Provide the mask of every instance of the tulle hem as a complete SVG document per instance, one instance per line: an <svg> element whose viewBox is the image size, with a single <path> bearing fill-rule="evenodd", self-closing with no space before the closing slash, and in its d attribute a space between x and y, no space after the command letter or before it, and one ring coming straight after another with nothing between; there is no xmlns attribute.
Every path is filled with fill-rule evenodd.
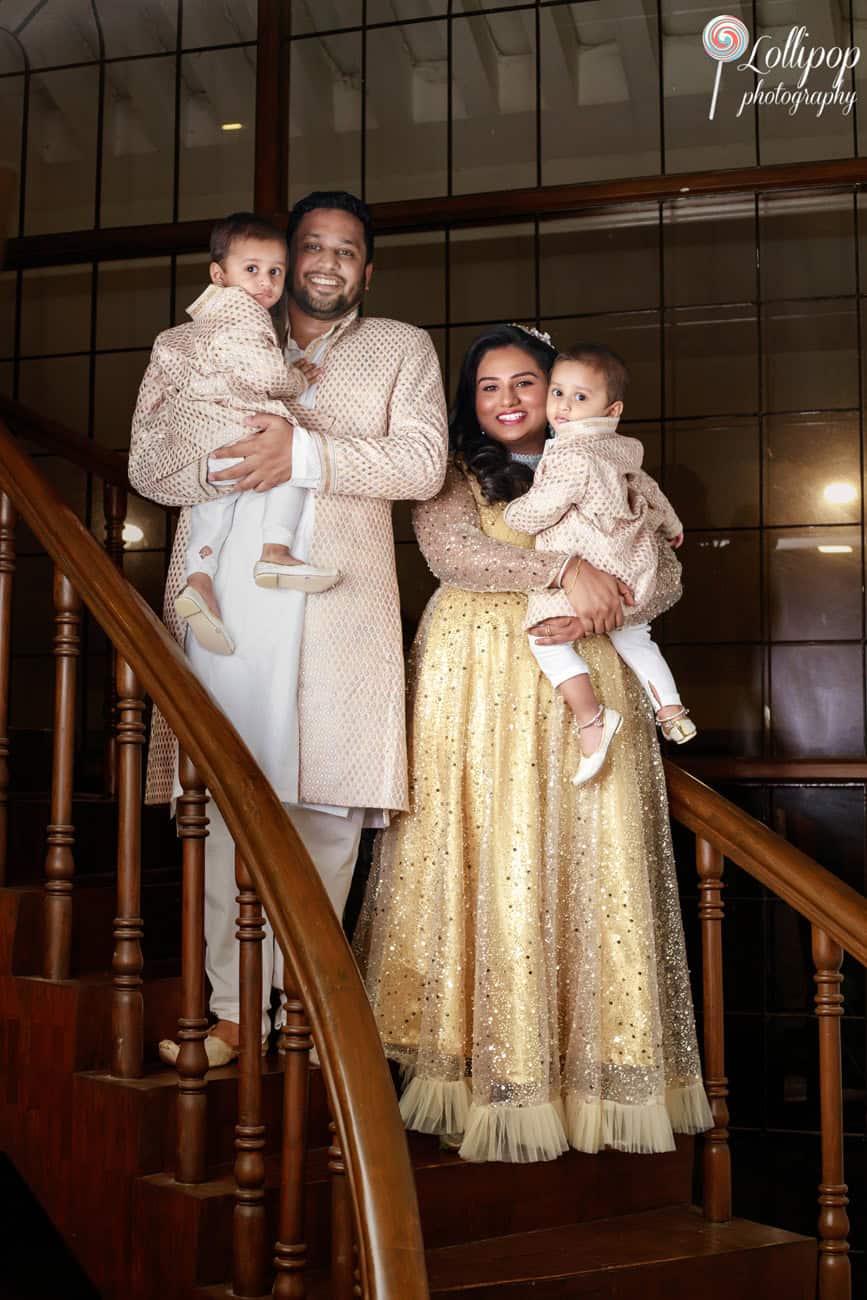
<svg viewBox="0 0 867 1300"><path fill-rule="evenodd" d="M674 1132L696 1134L713 1126L713 1119L702 1083L667 1089L665 1101L639 1106L566 1094L565 1107L558 1101L528 1107L471 1104L470 1080L448 1081L415 1075L410 1067L403 1072L408 1081L399 1106L406 1128L441 1136L464 1136L458 1154L467 1161L528 1163L555 1159L571 1147L591 1155L605 1148L636 1154L664 1153L675 1149Z"/></svg>

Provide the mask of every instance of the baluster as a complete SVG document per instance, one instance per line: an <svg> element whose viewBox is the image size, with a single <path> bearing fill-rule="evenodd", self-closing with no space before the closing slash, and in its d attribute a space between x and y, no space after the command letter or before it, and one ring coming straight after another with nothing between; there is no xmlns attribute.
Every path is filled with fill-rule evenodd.
<svg viewBox="0 0 867 1300"><path fill-rule="evenodd" d="M265 1165L263 1153L265 1129L262 1123L261 1042L262 998L262 943L265 935L262 910L246 864L236 849L236 876L239 910L237 937L240 944L239 965L240 997L240 1054L238 1088L238 1120L235 1131L235 1160L236 1200L234 1212L234 1295L241 1297L260 1297L265 1290L266 1234L264 1195Z"/></svg>
<svg viewBox="0 0 867 1300"><path fill-rule="evenodd" d="M117 656L117 745L119 773L117 890L118 914L114 921L112 1017L112 1076L136 1079L142 1075L143 1047L142 949L143 923L141 915L141 838L142 752L145 736L145 702L137 677L127 662Z"/></svg>
<svg viewBox="0 0 867 1300"><path fill-rule="evenodd" d="M15 511L8 496L0 493L0 885L5 881L8 841L9 736L8 715L11 645L11 620L13 577L15 566Z"/></svg>
<svg viewBox="0 0 867 1300"><path fill-rule="evenodd" d="M277 1271L273 1291L278 1300L304 1300L306 1289L304 1274L307 1264L307 1246L304 1240L304 1173L306 1149L309 1084L309 1055L312 1039L304 1005L297 997L289 996L286 1002L281 1047L284 1054L284 1087L279 1232L274 1261Z"/></svg>
<svg viewBox="0 0 867 1300"><path fill-rule="evenodd" d="M109 642L107 657L104 705L105 740L103 789L105 794L113 798L117 793L117 752L115 736L117 700L116 687L116 652ZM123 572L124 548L123 531L127 507L127 493L123 487L103 482L104 549L116 567Z"/></svg>
<svg viewBox="0 0 867 1300"><path fill-rule="evenodd" d="M204 1045L208 1024L205 1003L204 976L204 902L205 842L208 824L206 813L207 793L196 768L182 750L179 759L179 777L183 792L178 801L177 825L182 844L182 1010L178 1034L180 1049L176 1064L178 1076L176 1182L199 1183L205 1181L206 1133L206 1078L208 1063Z"/></svg>
<svg viewBox="0 0 867 1300"><path fill-rule="evenodd" d="M52 785L51 794L51 822L47 829L47 849L45 863L45 951L44 972L46 979L61 980L69 977L72 921L72 895L74 827L71 823L73 784L76 698L76 662L80 652L80 599L69 580L55 567L53 588L55 612L54 654L56 658Z"/></svg>
<svg viewBox="0 0 867 1300"><path fill-rule="evenodd" d="M842 947L815 924L812 928L812 954L816 969L814 977L817 988L815 1004L818 1021L821 1125L822 1170L818 1201L820 1208L818 1223L819 1248L818 1281L818 1300L851 1300L851 1274L848 1239L849 1230L847 1186L844 1181L842 1081L840 1020L844 1012L841 985Z"/></svg>
<svg viewBox="0 0 867 1300"><path fill-rule="evenodd" d="M336 1127L333 1122L329 1125L332 1135L332 1144L329 1148L328 1168L331 1174L331 1300L351 1300L355 1293L355 1263L353 1241L353 1219L351 1199L343 1153L336 1134Z"/></svg>
<svg viewBox="0 0 867 1300"><path fill-rule="evenodd" d="M698 911L701 924L703 963L703 995L706 1089L715 1125L704 1137L704 1215L709 1221L724 1222L731 1218L731 1166L728 1139L728 1081L725 1075L724 1040L724 1007L722 941L722 921L724 910L721 896L723 865L723 855L704 839L697 837L696 847L699 899Z"/></svg>

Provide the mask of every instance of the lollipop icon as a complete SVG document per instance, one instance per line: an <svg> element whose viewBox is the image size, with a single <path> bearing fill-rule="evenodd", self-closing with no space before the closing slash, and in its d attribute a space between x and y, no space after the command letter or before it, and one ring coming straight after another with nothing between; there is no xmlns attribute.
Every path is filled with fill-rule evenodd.
<svg viewBox="0 0 867 1300"><path fill-rule="evenodd" d="M722 65L740 58L746 50L749 42L749 31L745 24L738 18L726 14L710 20L703 30L702 41L705 52L718 63L709 115L709 119L713 119L721 80Z"/></svg>

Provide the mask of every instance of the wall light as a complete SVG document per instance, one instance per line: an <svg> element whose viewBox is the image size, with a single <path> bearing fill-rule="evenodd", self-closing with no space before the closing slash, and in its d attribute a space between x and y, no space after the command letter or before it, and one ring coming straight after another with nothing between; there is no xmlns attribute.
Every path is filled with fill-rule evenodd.
<svg viewBox="0 0 867 1300"><path fill-rule="evenodd" d="M821 545L817 548L820 553L825 554L850 554L853 550L852 546L839 544L841 545Z"/></svg>
<svg viewBox="0 0 867 1300"><path fill-rule="evenodd" d="M221 129L224 131L238 131L243 129L243 123L239 122L229 122L221 124Z"/></svg>
<svg viewBox="0 0 867 1300"><path fill-rule="evenodd" d="M824 489L823 496L825 501L830 504L840 505L852 503L857 497L858 493L854 484L843 481L830 482Z"/></svg>
<svg viewBox="0 0 867 1300"><path fill-rule="evenodd" d="M126 523L123 528L122 535L123 540L128 543L134 543L142 541L144 538L143 530L137 525L133 523Z"/></svg>

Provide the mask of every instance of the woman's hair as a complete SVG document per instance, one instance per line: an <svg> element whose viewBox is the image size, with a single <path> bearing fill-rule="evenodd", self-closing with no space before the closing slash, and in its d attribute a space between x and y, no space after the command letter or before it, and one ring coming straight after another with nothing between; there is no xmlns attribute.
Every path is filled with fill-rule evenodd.
<svg viewBox="0 0 867 1300"><path fill-rule="evenodd" d="M601 375L606 386L608 404L623 400L630 376L625 362L619 354L605 345L585 342L578 342L557 354L556 361L571 361L584 364Z"/></svg>
<svg viewBox="0 0 867 1300"><path fill-rule="evenodd" d="M478 422L475 408L477 372L483 356L492 350L509 347L519 347L533 359L545 375L549 373L557 352L550 344L515 325L504 325L493 327L477 338L469 347L463 359L449 421L450 448L476 477L485 500L491 503L512 500L526 492L532 483L533 473L529 466L511 460L506 446L485 435Z"/></svg>

